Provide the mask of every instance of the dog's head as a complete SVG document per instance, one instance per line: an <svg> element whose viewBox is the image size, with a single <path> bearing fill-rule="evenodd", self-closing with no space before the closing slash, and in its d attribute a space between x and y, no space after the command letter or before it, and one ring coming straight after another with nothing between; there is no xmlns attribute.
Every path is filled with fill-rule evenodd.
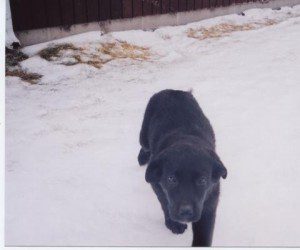
<svg viewBox="0 0 300 250"><path fill-rule="evenodd" d="M168 201L168 207L170 216L172 220L180 222L193 222L198 221L201 217L204 203L207 195L211 190L213 186L219 182L220 177L226 178L228 172L215 152L208 150L199 150L190 145L177 145L177 146L169 148L150 161L146 171L146 181L150 183L158 183L164 192Z"/></svg>

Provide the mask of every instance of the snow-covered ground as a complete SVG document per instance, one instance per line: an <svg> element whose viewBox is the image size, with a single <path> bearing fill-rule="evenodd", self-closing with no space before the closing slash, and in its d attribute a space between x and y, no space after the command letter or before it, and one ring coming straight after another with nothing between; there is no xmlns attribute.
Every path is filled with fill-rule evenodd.
<svg viewBox="0 0 300 250"><path fill-rule="evenodd" d="M138 135L147 101L155 92L167 88L187 90L193 88L193 93L214 127L217 140L217 150L228 170L228 178L222 182L222 190L215 230L213 246L300 246L300 224L299 220L300 202L300 121L299 117L300 95L300 6L278 10L247 10L244 15L229 15L178 27L167 27L152 31L131 31L111 33L103 36L96 32L88 33L51 42L55 44L66 42L85 49L85 53L99 53L100 43L127 43L147 48L149 55L144 59L115 59L105 63L100 69L83 63L71 66L61 65L67 55L47 61L36 54L45 47L50 43L23 48L31 57L21 63L21 68L44 75L37 85L31 85L15 77L6 77L6 223L6 245L105 246L190 246L192 237L191 227L182 235L174 235L164 225L163 216L158 200L144 179L145 169L138 166L136 158L139 150Z"/></svg>

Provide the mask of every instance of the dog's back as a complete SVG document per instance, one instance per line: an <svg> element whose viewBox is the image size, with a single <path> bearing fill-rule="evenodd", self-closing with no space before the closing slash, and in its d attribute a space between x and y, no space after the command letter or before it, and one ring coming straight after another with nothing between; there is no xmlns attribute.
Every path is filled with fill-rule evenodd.
<svg viewBox="0 0 300 250"><path fill-rule="evenodd" d="M191 92L188 92L176 90L171 90L167 89L159 92L157 94L153 95L149 102L145 113L144 120L140 136L140 144L146 149L155 152L163 138L170 133L181 133L188 135L197 136L206 142L208 147L215 148L215 142L214 133L210 124Z"/></svg>

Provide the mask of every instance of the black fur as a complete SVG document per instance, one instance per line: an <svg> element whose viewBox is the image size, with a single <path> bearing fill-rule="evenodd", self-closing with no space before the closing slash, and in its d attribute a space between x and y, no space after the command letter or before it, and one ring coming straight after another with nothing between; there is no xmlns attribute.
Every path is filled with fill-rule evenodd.
<svg viewBox="0 0 300 250"><path fill-rule="evenodd" d="M148 164L145 177L146 181L150 183L160 202L165 216L165 225L174 233L179 234L184 232L187 227L186 222L192 222L193 232L193 246L211 246L212 240L213 232L220 187L220 177L226 178L228 172L215 152L215 138L213 130L208 120L203 113L197 102L190 92L171 90L164 90L154 95L150 100L146 109L140 135L140 140L141 148L138 159L140 165Z"/></svg>

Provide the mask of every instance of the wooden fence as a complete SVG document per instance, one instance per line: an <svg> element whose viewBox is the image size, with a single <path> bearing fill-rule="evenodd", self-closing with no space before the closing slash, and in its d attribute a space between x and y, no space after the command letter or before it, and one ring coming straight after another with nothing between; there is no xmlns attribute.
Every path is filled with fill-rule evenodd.
<svg viewBox="0 0 300 250"><path fill-rule="evenodd" d="M91 22L125 18L131 18L141 16L161 14L188 11L206 8L213 8L235 4L239 4L260 1L258 0L10 0L11 10L12 14L13 26L15 31L20 31L50 27L62 26L67 28L71 25Z"/></svg>

